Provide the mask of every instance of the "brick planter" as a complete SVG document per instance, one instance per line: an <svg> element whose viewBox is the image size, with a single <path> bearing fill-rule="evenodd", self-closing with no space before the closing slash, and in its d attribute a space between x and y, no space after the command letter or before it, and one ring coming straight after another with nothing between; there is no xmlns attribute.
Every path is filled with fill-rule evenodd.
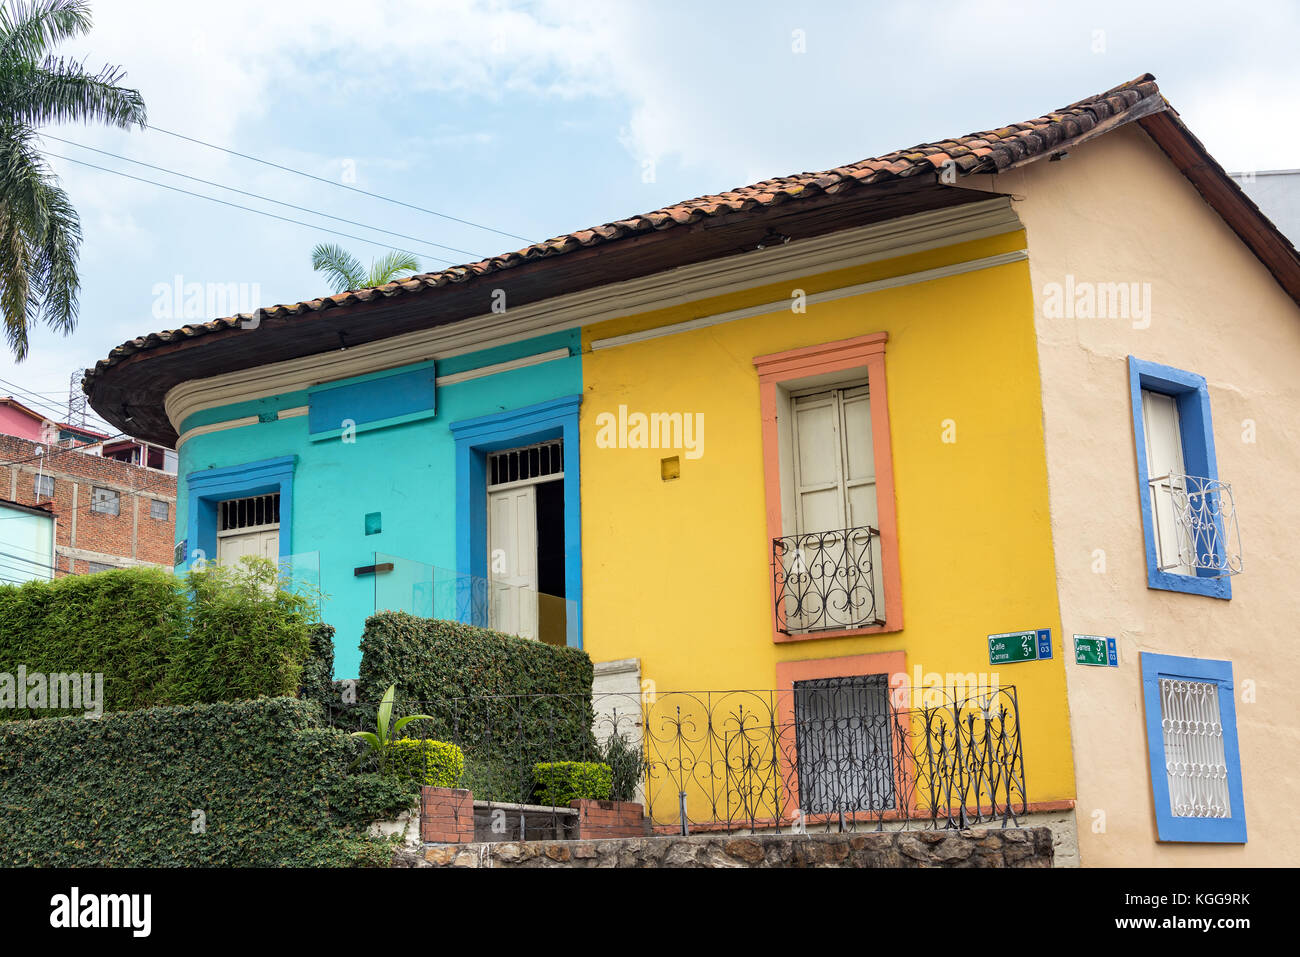
<svg viewBox="0 0 1300 957"><path fill-rule="evenodd" d="M421 786L421 807L420 836L422 841L428 843L469 843L475 840L473 795L471 790Z"/></svg>
<svg viewBox="0 0 1300 957"><path fill-rule="evenodd" d="M578 840L589 840L607 838L626 838L647 836L651 833L650 822L645 816L643 807L640 803L602 800L576 799L569 805L578 811Z"/></svg>

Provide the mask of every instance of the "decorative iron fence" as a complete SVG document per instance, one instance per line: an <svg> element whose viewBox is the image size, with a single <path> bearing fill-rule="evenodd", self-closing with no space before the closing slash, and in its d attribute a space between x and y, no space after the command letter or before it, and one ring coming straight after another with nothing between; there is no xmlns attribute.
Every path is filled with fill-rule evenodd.
<svg viewBox="0 0 1300 957"><path fill-rule="evenodd" d="M899 826L938 828L1001 820L1004 827L1028 810L1016 688L972 688L960 693L939 689L888 688L883 676L799 682L789 691L676 692L653 695L598 694L590 698L560 695L481 697L399 702L398 712L431 716L408 724L403 734L455 742L467 755L463 786L473 790L476 800L536 806L532 768L540 761L602 761L615 769L614 799L639 801L654 825L663 832L809 829Z"/></svg>
<svg viewBox="0 0 1300 957"><path fill-rule="evenodd" d="M856 628L883 623L883 609L877 609L877 592L874 574L879 533L874 527L860 527L788 536L773 540L772 570L778 627L784 634L802 633L820 630Z"/></svg>

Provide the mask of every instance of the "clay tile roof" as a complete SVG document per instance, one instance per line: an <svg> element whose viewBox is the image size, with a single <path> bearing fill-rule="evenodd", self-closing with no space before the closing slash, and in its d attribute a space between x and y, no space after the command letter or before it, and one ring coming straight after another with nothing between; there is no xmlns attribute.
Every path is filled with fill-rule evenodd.
<svg viewBox="0 0 1300 957"><path fill-rule="evenodd" d="M1015 164L1049 156L1057 145L1168 109L1179 129L1186 131L1162 97L1152 74L1145 74L1114 89L1028 121L917 146L824 171L794 174L691 199L643 214L565 234L474 263L428 273L375 290L360 290L293 304L271 306L261 312L264 317L281 318L328 310L351 302L410 294L501 272L538 259L563 255L586 247L615 242L637 234L666 230L708 219L838 193L848 189L924 175L934 177L950 157L960 175L999 171ZM232 316L132 339L116 347L88 373L82 385L89 391L94 378L128 357L185 337L196 338L237 326L244 316Z"/></svg>

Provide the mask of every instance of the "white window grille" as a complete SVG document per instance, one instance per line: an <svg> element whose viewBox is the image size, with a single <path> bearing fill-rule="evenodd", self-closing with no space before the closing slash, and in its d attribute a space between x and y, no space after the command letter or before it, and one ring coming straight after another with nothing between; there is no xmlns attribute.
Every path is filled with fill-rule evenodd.
<svg viewBox="0 0 1300 957"><path fill-rule="evenodd" d="M34 494L37 499L47 498L52 498L54 494L55 480L52 475L37 474L34 479Z"/></svg>
<svg viewBox="0 0 1300 957"><path fill-rule="evenodd" d="M1228 818L1232 816L1218 687L1217 683L1173 678L1160 678L1162 728L1171 810L1173 817Z"/></svg>
<svg viewBox="0 0 1300 957"><path fill-rule="evenodd" d="M1215 479L1179 474L1166 474L1151 479L1153 514L1159 551L1159 566L1162 571L1211 577L1225 577L1239 574L1244 566L1232 485Z"/></svg>
<svg viewBox="0 0 1300 957"><path fill-rule="evenodd" d="M223 501L219 503L218 518L218 533L279 524L280 492Z"/></svg>
<svg viewBox="0 0 1300 957"><path fill-rule="evenodd" d="M487 483L489 487L545 477L561 477L564 469L562 440L555 440L530 446L492 453L488 457L488 468Z"/></svg>

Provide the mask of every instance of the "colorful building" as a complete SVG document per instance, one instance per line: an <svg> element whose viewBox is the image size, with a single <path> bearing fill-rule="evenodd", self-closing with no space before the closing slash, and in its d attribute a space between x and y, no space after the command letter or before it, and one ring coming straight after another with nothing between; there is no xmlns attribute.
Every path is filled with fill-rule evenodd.
<svg viewBox="0 0 1300 957"><path fill-rule="evenodd" d="M1222 476L1274 521L1295 508L1262 477L1298 457L1282 426L1297 396L1282 371L1295 356L1300 257L1187 132L1148 76L1031 122L689 201L439 273L143 337L122 345L86 376L87 394L102 417L179 452L178 560L278 556L326 593L325 618L338 628L337 673L355 674L364 617L383 607L458 618L585 649L597 664L597 690L631 689L650 710L673 695L766 689L773 736L798 755L804 809L838 810L826 794L840 780L803 766L804 757L872 717L924 712L931 697L989 725L993 699L1011 701L1020 814L1052 825L1062 863L1182 862L1269 862L1272 840L1247 842L1243 816L1259 822L1285 785L1266 769L1283 721L1284 680L1297 672L1280 630L1294 610L1276 568L1242 588L1207 405L1275 425L1264 454L1224 453ZM924 775L868 733L854 733L859 785L896 806ZM1243 666L1278 689L1234 728L1232 703ZM1162 736L1160 723L1194 700L1205 723ZM1240 523L1257 542L1280 533L1250 506ZM1076 664L1076 634L1097 636L1101 665ZM725 766L748 739L722 735ZM681 784L683 812L709 799ZM787 796L767 807L775 821L792 817ZM1184 540L1197 527L1215 532L1209 545ZM1213 762L1179 759L1208 748Z"/></svg>

